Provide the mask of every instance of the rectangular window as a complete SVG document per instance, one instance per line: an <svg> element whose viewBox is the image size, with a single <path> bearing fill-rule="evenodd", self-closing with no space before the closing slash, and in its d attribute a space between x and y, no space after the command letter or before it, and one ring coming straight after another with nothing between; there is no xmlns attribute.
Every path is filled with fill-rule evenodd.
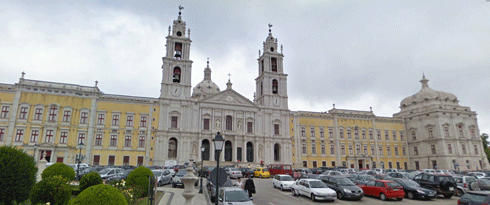
<svg viewBox="0 0 490 205"><path fill-rule="evenodd" d="M232 131L233 129L233 120L232 116L226 116L226 130Z"/></svg>
<svg viewBox="0 0 490 205"><path fill-rule="evenodd" d="M396 162L397 168L397 169L401 169L400 166L400 162Z"/></svg>
<svg viewBox="0 0 490 205"><path fill-rule="evenodd" d="M51 106L48 119L49 122L55 122L56 120L57 112L58 108L57 107L53 105L54 106Z"/></svg>
<svg viewBox="0 0 490 205"><path fill-rule="evenodd" d="M327 166L327 162L326 161L322 161L322 166L325 167Z"/></svg>
<svg viewBox="0 0 490 205"><path fill-rule="evenodd" d="M363 146L364 154L364 155L368 155L368 149L367 145L365 145Z"/></svg>
<svg viewBox="0 0 490 205"><path fill-rule="evenodd" d="M210 130L210 119L208 118L204 118L203 123L203 129L206 130Z"/></svg>
<svg viewBox="0 0 490 205"><path fill-rule="evenodd" d="M23 138L24 130L22 129L17 129L15 138L15 142L21 142L22 136Z"/></svg>
<svg viewBox="0 0 490 205"><path fill-rule="evenodd" d="M348 145L349 153L349 155L353 155L353 146L352 145Z"/></svg>
<svg viewBox="0 0 490 205"><path fill-rule="evenodd" d="M3 129L0 129L0 141L3 141L5 133L5 129L1 128Z"/></svg>
<svg viewBox="0 0 490 205"><path fill-rule="evenodd" d="M379 146L379 155L383 155L383 147L381 146Z"/></svg>
<svg viewBox="0 0 490 205"><path fill-rule="evenodd" d="M460 138L463 138L464 137L463 133L463 129L462 125L458 125L459 135L460 133Z"/></svg>
<svg viewBox="0 0 490 205"><path fill-rule="evenodd" d="M429 138L433 138L433 130L430 126L428 129L428 132Z"/></svg>
<svg viewBox="0 0 490 205"><path fill-rule="evenodd" d="M408 163L406 162L404 162L404 169L406 169L407 171L408 167Z"/></svg>
<svg viewBox="0 0 490 205"><path fill-rule="evenodd" d="M303 161L303 167L307 168L307 161Z"/></svg>
<svg viewBox="0 0 490 205"><path fill-rule="evenodd" d="M253 133L253 122L247 122L247 133Z"/></svg>
<svg viewBox="0 0 490 205"><path fill-rule="evenodd" d="M144 158L143 156L138 156L137 161L137 166L143 166Z"/></svg>
<svg viewBox="0 0 490 205"><path fill-rule="evenodd" d="M399 151L398 147L394 147L395 156L398 156L399 155Z"/></svg>
<svg viewBox="0 0 490 205"><path fill-rule="evenodd" d="M387 140L389 140L389 135L388 131L385 131L385 140L389 141Z"/></svg>
<svg viewBox="0 0 490 205"><path fill-rule="evenodd" d="M99 114L99 117L97 119L97 124L100 125L104 125L105 123L105 114Z"/></svg>
<svg viewBox="0 0 490 205"><path fill-rule="evenodd" d="M317 161L312 161L313 168L317 168Z"/></svg>
<svg viewBox="0 0 490 205"><path fill-rule="evenodd" d="M392 167L392 162L388 162L390 170Z"/></svg>
<svg viewBox="0 0 490 205"><path fill-rule="evenodd" d="M53 142L53 130L47 130L46 133L46 137L45 141L47 142L51 142L49 143Z"/></svg>
<svg viewBox="0 0 490 205"><path fill-rule="evenodd" d="M119 126L119 115L113 115L112 118L112 126Z"/></svg>
<svg viewBox="0 0 490 205"><path fill-rule="evenodd" d="M127 147L131 147L131 136L125 136L125 141L124 146Z"/></svg>
<svg viewBox="0 0 490 205"><path fill-rule="evenodd" d="M315 137L315 128L310 128L310 137L313 138Z"/></svg>
<svg viewBox="0 0 490 205"><path fill-rule="evenodd" d="M404 135L403 131L400 131L400 140L403 141L404 141Z"/></svg>
<svg viewBox="0 0 490 205"><path fill-rule="evenodd" d="M323 138L325 137L324 132L324 128L320 128L320 137Z"/></svg>
<svg viewBox="0 0 490 205"><path fill-rule="evenodd" d="M123 159L123 166L129 166L129 161L130 157L128 156L124 156Z"/></svg>
<svg viewBox="0 0 490 205"><path fill-rule="evenodd" d="M37 130L32 130L31 135L30 143L31 142L37 142L39 134L39 131Z"/></svg>
<svg viewBox="0 0 490 205"><path fill-rule="evenodd" d="M445 137L448 138L449 138L449 130L448 126L445 126L444 129L445 133Z"/></svg>
<svg viewBox="0 0 490 205"><path fill-rule="evenodd" d="M375 146L373 145L371 145L371 155L375 155Z"/></svg>
<svg viewBox="0 0 490 205"><path fill-rule="evenodd" d="M416 134L414 130L411 131L412 139L415 140L416 140Z"/></svg>
<svg viewBox="0 0 490 205"><path fill-rule="evenodd" d="M339 132L340 134L340 138L344 138L344 130L342 129L341 128Z"/></svg>
<svg viewBox="0 0 490 205"><path fill-rule="evenodd" d="M377 140L382 140L381 137L381 131L379 130L377 130Z"/></svg>
<svg viewBox="0 0 490 205"><path fill-rule="evenodd" d="M127 116L126 127L133 127L133 120L134 116L130 115Z"/></svg>
<svg viewBox="0 0 490 205"><path fill-rule="evenodd" d="M322 144L321 147L321 154L326 154L326 149L325 144Z"/></svg>
<svg viewBox="0 0 490 205"><path fill-rule="evenodd" d="M391 150L391 146L386 145L388 146L386 146L387 154L388 156L392 156Z"/></svg>
<svg viewBox="0 0 490 205"><path fill-rule="evenodd" d="M41 120L42 116L42 108L37 108L35 109L34 120Z"/></svg>
<svg viewBox="0 0 490 205"><path fill-rule="evenodd" d="M366 134L365 130L362 130L362 139L366 139Z"/></svg>
<svg viewBox="0 0 490 205"><path fill-rule="evenodd" d="M357 128L354 129L355 139L359 139L359 132Z"/></svg>
<svg viewBox="0 0 490 205"><path fill-rule="evenodd" d="M475 130L473 129L470 130L471 136L472 138L476 138L475 134Z"/></svg>
<svg viewBox="0 0 490 205"><path fill-rule="evenodd" d="M82 143L86 145L85 140L85 133L79 133L78 140L78 144L81 144Z"/></svg>
<svg viewBox="0 0 490 205"><path fill-rule="evenodd" d="M116 147L117 145L117 135L111 135L110 144L111 147Z"/></svg>
<svg viewBox="0 0 490 205"><path fill-rule="evenodd" d="M302 137L306 137L305 130L305 128L303 127L301 127L301 135Z"/></svg>
<svg viewBox="0 0 490 205"><path fill-rule="evenodd" d="M109 166L114 166L115 158L115 156L109 156L108 165Z"/></svg>
<svg viewBox="0 0 490 205"><path fill-rule="evenodd" d="M303 154L307 154L307 150L306 145L304 142L302 145L302 152Z"/></svg>
<svg viewBox="0 0 490 205"><path fill-rule="evenodd" d="M350 139L352 138L351 130L349 128L347 131L347 138Z"/></svg>
<svg viewBox="0 0 490 205"><path fill-rule="evenodd" d="M9 111L10 107L8 106L2 106L2 109L0 114L0 118L7 118L8 116Z"/></svg>
<svg viewBox="0 0 490 205"><path fill-rule="evenodd" d="M333 129L329 129L329 138L333 138Z"/></svg>
<svg viewBox="0 0 490 205"><path fill-rule="evenodd" d="M21 107L20 110L19 119L26 119L27 117L27 111L28 107Z"/></svg>
<svg viewBox="0 0 490 205"><path fill-rule="evenodd" d="M97 166L100 165L100 155L94 155L93 160L93 165Z"/></svg>
<svg viewBox="0 0 490 205"><path fill-rule="evenodd" d="M360 153L360 148L361 150L360 145L356 145L356 155L359 155Z"/></svg>
<svg viewBox="0 0 490 205"><path fill-rule="evenodd" d="M80 124L87 124L88 112L81 112L81 115Z"/></svg>
<svg viewBox="0 0 490 205"><path fill-rule="evenodd" d="M316 155L317 154L316 151L316 145L317 144L313 143L311 145L312 154Z"/></svg>
<svg viewBox="0 0 490 205"><path fill-rule="evenodd" d="M474 145L474 150L475 154L479 154L478 150L478 146L476 145Z"/></svg>
<svg viewBox="0 0 490 205"><path fill-rule="evenodd" d="M140 127L146 127L147 125L147 117L145 116L141 116L140 121Z"/></svg>
<svg viewBox="0 0 490 205"><path fill-rule="evenodd" d="M95 145L96 146L102 146L102 134L96 134Z"/></svg>
<svg viewBox="0 0 490 205"><path fill-rule="evenodd" d="M414 155L418 155L418 149L416 145L414 148Z"/></svg>
<svg viewBox="0 0 490 205"><path fill-rule="evenodd" d="M336 165L335 161L331 161L331 166L333 167L337 166Z"/></svg>
<svg viewBox="0 0 490 205"><path fill-rule="evenodd" d="M140 136L139 139L139 147L141 148L145 147L145 136Z"/></svg>
<svg viewBox="0 0 490 205"><path fill-rule="evenodd" d="M432 167L433 169L437 169L437 161L436 160L432 160Z"/></svg>
<svg viewBox="0 0 490 205"><path fill-rule="evenodd" d="M171 119L171 128L177 128L178 126L178 117L176 116L172 116Z"/></svg>
<svg viewBox="0 0 490 205"><path fill-rule="evenodd" d="M272 72L277 72L277 59L273 57L271 59L271 68Z"/></svg>
<svg viewBox="0 0 490 205"><path fill-rule="evenodd" d="M335 154L335 150L334 145L330 145L330 152L332 155Z"/></svg>
<svg viewBox="0 0 490 205"><path fill-rule="evenodd" d="M345 149L345 145L341 145L341 154L344 155L346 154Z"/></svg>
<svg viewBox="0 0 490 205"><path fill-rule="evenodd" d="M70 122L71 115L71 111L69 110L65 110L63 114L63 118L62 121L65 122Z"/></svg>
<svg viewBox="0 0 490 205"><path fill-rule="evenodd" d="M393 136L393 141L397 141L397 131L392 131L392 136L393 134L392 138Z"/></svg>
<svg viewBox="0 0 490 205"><path fill-rule="evenodd" d="M60 137L60 144L66 144L67 142L68 133L66 132L61 132Z"/></svg>
<svg viewBox="0 0 490 205"><path fill-rule="evenodd" d="M448 153L451 154L452 154L452 145L450 144L447 145L448 149Z"/></svg>
<svg viewBox="0 0 490 205"><path fill-rule="evenodd" d="M279 125L280 124L274 124L274 133L275 135L279 135L280 134L279 130L280 132Z"/></svg>
<svg viewBox="0 0 490 205"><path fill-rule="evenodd" d="M462 148L462 150L463 154L467 154L465 145L463 143Z"/></svg>
<svg viewBox="0 0 490 205"><path fill-rule="evenodd" d="M418 170L420 169L419 162L420 161L415 161L415 169Z"/></svg>
<svg viewBox="0 0 490 205"><path fill-rule="evenodd" d="M369 130L369 139L372 139L370 140L374 139L373 136L373 131L371 130Z"/></svg>

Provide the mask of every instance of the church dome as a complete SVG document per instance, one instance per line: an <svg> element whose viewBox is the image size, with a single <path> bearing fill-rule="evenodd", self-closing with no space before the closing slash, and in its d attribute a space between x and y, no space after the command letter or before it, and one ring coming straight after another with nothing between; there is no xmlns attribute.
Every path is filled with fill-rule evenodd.
<svg viewBox="0 0 490 205"><path fill-rule="evenodd" d="M192 98L204 98L206 97L220 92L220 90L218 86L211 80L211 70L209 67L209 62L208 60L207 65L207 66L204 71L204 79L193 88L193 91Z"/></svg>
<svg viewBox="0 0 490 205"><path fill-rule="evenodd" d="M418 104L430 102L437 102L441 104L457 104L458 102L457 97L453 94L445 92L433 90L428 85L428 81L430 81L424 77L426 76L423 76L422 80L419 81L422 83L422 87L420 91L413 95L406 98L402 100L400 105L402 109L407 107L410 106L414 106Z"/></svg>

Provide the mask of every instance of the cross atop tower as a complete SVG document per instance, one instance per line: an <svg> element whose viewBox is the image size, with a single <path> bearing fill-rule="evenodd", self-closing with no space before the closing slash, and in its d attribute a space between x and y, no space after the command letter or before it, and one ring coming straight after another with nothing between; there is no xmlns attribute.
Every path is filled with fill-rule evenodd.
<svg viewBox="0 0 490 205"><path fill-rule="evenodd" d="M226 75L230 76L229 77L229 82L230 80L231 74L230 73Z"/></svg>
<svg viewBox="0 0 490 205"><path fill-rule="evenodd" d="M178 8L179 8L179 17L181 14L181 10L185 9L184 8L184 6L183 8L180 4Z"/></svg>
<svg viewBox="0 0 490 205"><path fill-rule="evenodd" d="M269 28L269 33L271 33L271 27L274 26L270 23L268 24Z"/></svg>

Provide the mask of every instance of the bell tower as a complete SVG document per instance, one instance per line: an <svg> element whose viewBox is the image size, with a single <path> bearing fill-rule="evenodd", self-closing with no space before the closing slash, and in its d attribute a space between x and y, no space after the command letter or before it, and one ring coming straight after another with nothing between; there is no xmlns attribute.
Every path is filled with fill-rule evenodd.
<svg viewBox="0 0 490 205"><path fill-rule="evenodd" d="M284 73L283 66L282 44L279 53L277 39L273 37L271 30L272 24L269 24L269 33L266 39L263 43L263 53L259 49L258 67L259 65L258 76L256 79L256 92L254 102L262 106L281 109L288 109L287 98L288 98L287 91L287 74Z"/></svg>
<svg viewBox="0 0 490 205"><path fill-rule="evenodd" d="M163 63L162 68L161 97L162 98L169 98L186 100L190 99L191 91L191 82L192 62L189 58L191 41L190 38L190 28L188 31L186 37L186 23L183 21L181 16L183 7L179 5L179 15L177 19L173 21L173 26L169 27L166 45L166 55L162 59Z"/></svg>

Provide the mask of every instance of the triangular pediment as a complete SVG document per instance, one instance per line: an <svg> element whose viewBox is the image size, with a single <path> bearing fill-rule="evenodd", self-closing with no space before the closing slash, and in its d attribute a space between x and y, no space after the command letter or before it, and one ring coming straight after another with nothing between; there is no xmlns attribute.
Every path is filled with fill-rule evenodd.
<svg viewBox="0 0 490 205"><path fill-rule="evenodd" d="M39 144L38 143L38 147L53 147L56 145L53 143L48 142L44 142Z"/></svg>
<svg viewBox="0 0 490 205"><path fill-rule="evenodd" d="M231 89L228 89L221 92L214 94L216 95L209 96L199 101L202 103L225 104L232 105L249 106L254 107L258 106L256 104L237 92Z"/></svg>

